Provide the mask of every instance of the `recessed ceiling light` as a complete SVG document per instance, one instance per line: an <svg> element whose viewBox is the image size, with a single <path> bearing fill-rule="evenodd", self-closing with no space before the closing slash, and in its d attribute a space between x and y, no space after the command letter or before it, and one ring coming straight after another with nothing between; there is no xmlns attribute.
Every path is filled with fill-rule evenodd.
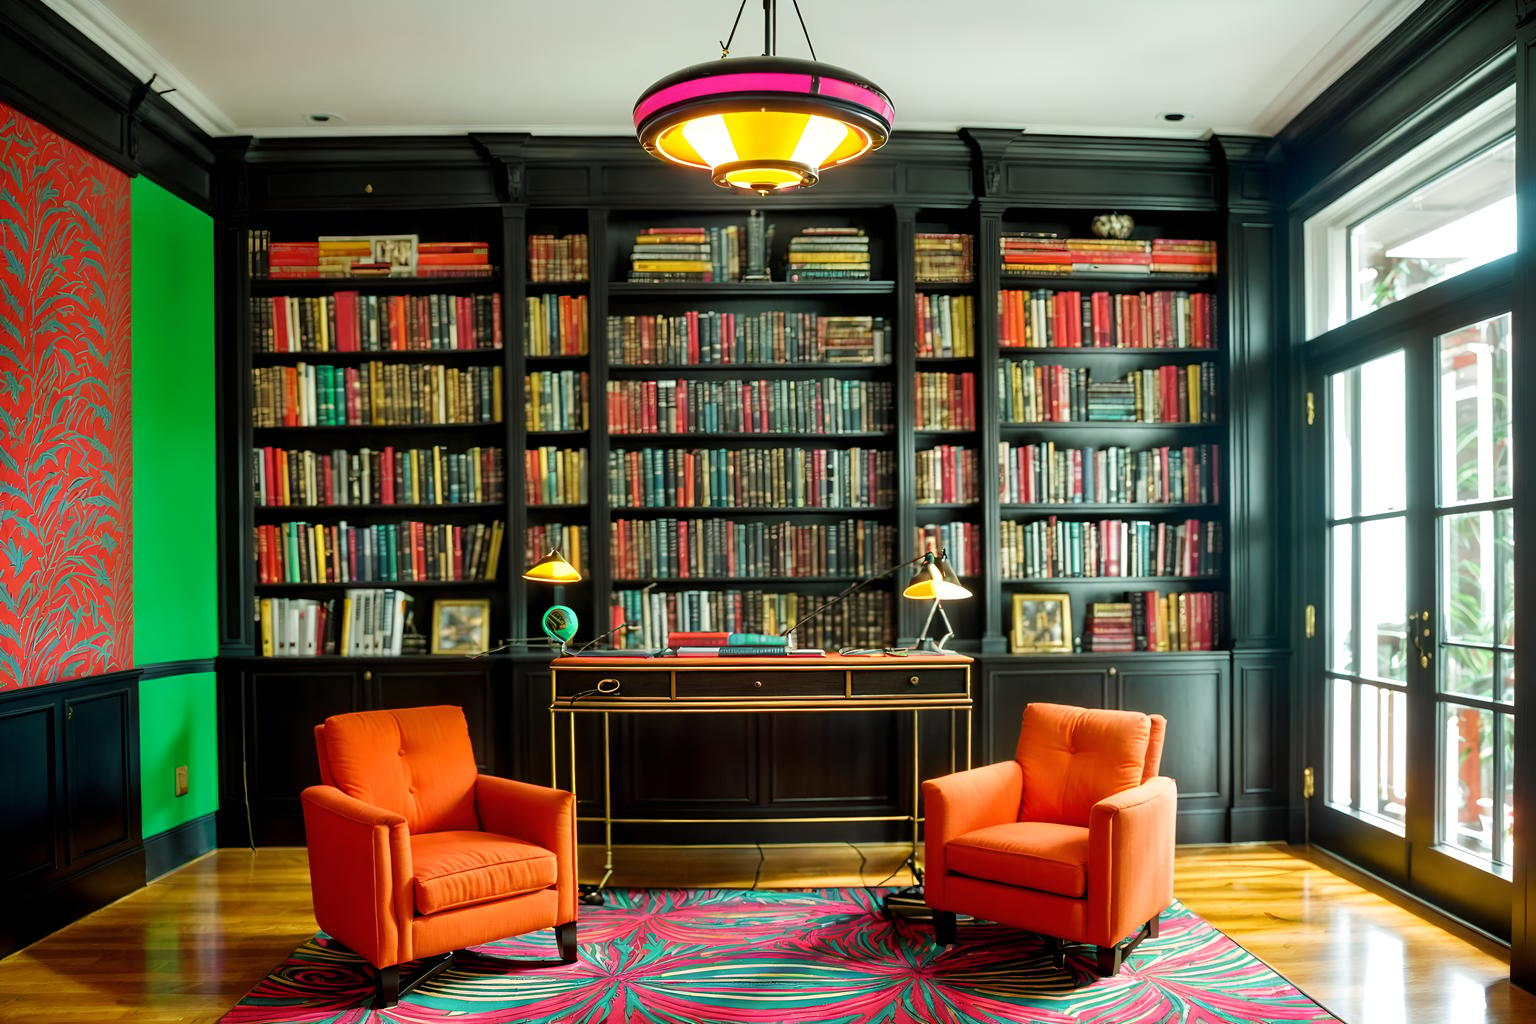
<svg viewBox="0 0 1536 1024"><path fill-rule="evenodd" d="M338 121L342 120L341 115L327 112L314 112L305 115L306 119L311 122L320 124Z"/></svg>
<svg viewBox="0 0 1536 1024"><path fill-rule="evenodd" d="M1173 112L1161 114L1162 119L1169 122L1180 122L1186 119L1185 113Z"/></svg>

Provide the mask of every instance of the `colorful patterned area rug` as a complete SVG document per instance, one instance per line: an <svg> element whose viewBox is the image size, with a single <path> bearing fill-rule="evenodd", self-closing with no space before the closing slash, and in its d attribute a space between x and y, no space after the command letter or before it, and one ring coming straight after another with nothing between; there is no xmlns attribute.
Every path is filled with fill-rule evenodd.
<svg viewBox="0 0 1536 1024"><path fill-rule="evenodd" d="M1329 1013L1248 952L1177 902L1164 916L1159 939L1145 940L1114 979L1097 978L1088 947L1069 954L1065 971L1054 968L1038 936L1001 926L961 919L958 945L948 950L933 946L929 924L887 920L878 915L878 894L858 888L809 890L609 890L607 906L581 908L578 962L565 966L556 961L552 931L484 945L387 1011L371 1011L372 977L363 962L322 934L303 945L223 1018L223 1024L356 1024L388 1021L409 1024L555 1024L679 1024L825 1022L840 1024L997 1024L1007 1022L1132 1024L1138 1022L1335 1021Z"/></svg>

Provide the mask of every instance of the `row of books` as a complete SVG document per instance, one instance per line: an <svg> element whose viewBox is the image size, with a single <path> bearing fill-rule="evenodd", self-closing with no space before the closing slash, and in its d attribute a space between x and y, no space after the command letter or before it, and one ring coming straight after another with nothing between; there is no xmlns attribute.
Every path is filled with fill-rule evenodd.
<svg viewBox="0 0 1536 1024"><path fill-rule="evenodd" d="M253 424L258 427L496 423L502 420L503 383L501 366L446 367L441 365L373 362L347 367L301 363L291 366L257 367L253 369Z"/></svg>
<svg viewBox="0 0 1536 1024"><path fill-rule="evenodd" d="M347 590L343 599L328 599L261 597L257 602L261 655L270 657L331 655L377 657L426 652L426 638L414 632L414 598L398 589L352 589Z"/></svg>
<svg viewBox="0 0 1536 1024"><path fill-rule="evenodd" d="M742 256L747 236L745 225L720 226L660 226L643 229L635 236L630 255L629 281L643 283L691 282L724 282L741 280L743 276Z"/></svg>
<svg viewBox="0 0 1536 1024"><path fill-rule="evenodd" d="M611 549L613 578L630 580L679 579L694 577L784 578L815 576L860 576L880 571L891 564L896 528L867 520L848 519L830 523L807 523L664 518L639 520L618 518L613 524Z"/></svg>
<svg viewBox="0 0 1536 1024"><path fill-rule="evenodd" d="M893 479L894 455L888 450L860 449L819 449L795 448L711 449L644 448L609 452L608 491L614 507L687 507L710 508L773 507L785 508L816 507L845 508L890 505L894 499Z"/></svg>
<svg viewBox="0 0 1536 1024"><path fill-rule="evenodd" d="M975 374L969 371L961 373L920 372L915 375L915 401L914 426L920 430L972 430L976 427L975 405Z"/></svg>
<svg viewBox="0 0 1536 1024"><path fill-rule="evenodd" d="M612 623L637 623L636 627L623 631L623 648L662 649L672 632L715 632L781 635L806 614L826 603L831 595L752 590L664 590L619 589L613 593ZM857 593L796 629L789 646L830 649L842 645L881 647L893 643L893 597L889 590L870 588Z"/></svg>
<svg viewBox="0 0 1536 1024"><path fill-rule="evenodd" d="M546 295L527 297L525 301L525 349L528 356L579 356L588 354L588 300L586 295Z"/></svg>
<svg viewBox="0 0 1536 1024"><path fill-rule="evenodd" d="M1220 445L1162 446L1139 451L1122 446L1070 448L1051 442L1016 445L999 443L999 498L1002 503L1215 503L1220 501Z"/></svg>
<svg viewBox="0 0 1536 1024"><path fill-rule="evenodd" d="M826 655L823 649L790 648L788 635L753 633L735 633L720 631L670 631L667 637L667 649L676 657L800 656L805 657L820 657Z"/></svg>
<svg viewBox="0 0 1536 1024"><path fill-rule="evenodd" d="M791 282L805 282L823 280L869 280L871 275L870 239L860 227L806 227L789 242L786 279Z"/></svg>
<svg viewBox="0 0 1536 1024"><path fill-rule="evenodd" d="M1221 572L1222 535L1219 523L1191 518L1178 523L1112 519L1085 521L1065 520L1051 516L1030 522L1002 521L1000 525L1001 575L1006 578L1140 577L1147 576L1197 577L1217 575Z"/></svg>
<svg viewBox="0 0 1536 1024"><path fill-rule="evenodd" d="M690 311L682 314L609 316L607 324L607 343L610 362L615 365L644 366L668 365L681 366L753 363L823 363L884 364L891 355L887 323L883 317L820 315L806 312L772 311L745 313Z"/></svg>
<svg viewBox="0 0 1536 1024"><path fill-rule="evenodd" d="M916 297L916 353L918 357L967 358L975 355L975 311L974 298L967 295L938 295L919 292Z"/></svg>
<svg viewBox="0 0 1536 1024"><path fill-rule="evenodd" d="M590 276L590 265L588 236L583 233L558 236L553 234L531 234L527 239L529 280L535 282L566 282L587 281Z"/></svg>
<svg viewBox="0 0 1536 1024"><path fill-rule="evenodd" d="M313 241L274 242L268 229L254 229L248 233L248 268L252 277L276 279L313 278L433 277L489 277L492 273L488 244L482 241L421 242L415 235L322 236Z"/></svg>
<svg viewBox="0 0 1536 1024"><path fill-rule="evenodd" d="M915 526L914 550L945 554L952 569L959 576L979 575L982 571L981 547L982 543L981 530L978 524L963 522L949 522Z"/></svg>
<svg viewBox="0 0 1536 1024"><path fill-rule="evenodd" d="M1215 363L1152 367L1133 371L1116 380L1095 381L1088 368L1038 364L1030 360L1002 360L997 369L997 393L1001 423L1081 422L1217 423L1217 373Z"/></svg>
<svg viewBox="0 0 1536 1024"><path fill-rule="evenodd" d="M254 450L253 469L256 505L265 507L301 505L332 506L363 505L489 503L502 502L504 485L503 450L495 447L471 447L464 451L451 451L438 444L429 448L397 449L392 446L375 449L316 451L263 446Z"/></svg>
<svg viewBox="0 0 1536 1024"><path fill-rule="evenodd" d="M609 381L607 387L608 427L612 434L683 433L805 433L834 434L890 431L892 424L892 386L889 382L852 380L830 377L757 380L678 379Z"/></svg>
<svg viewBox="0 0 1536 1024"><path fill-rule="evenodd" d="M502 348L501 295L377 295L345 290L322 296L259 296L251 298L252 346L257 353L391 351L478 350Z"/></svg>
<svg viewBox="0 0 1536 1024"><path fill-rule="evenodd" d="M1095 602L1089 606L1084 639L1085 649L1093 652L1166 651L1205 651L1222 649L1221 625L1224 609L1224 594L1216 592L1189 592L1165 594L1155 591L1129 592L1123 602Z"/></svg>
<svg viewBox="0 0 1536 1024"><path fill-rule="evenodd" d="M586 430L589 421L588 374L584 371L565 370L527 373L525 398L526 414L526 426L529 431L549 431Z"/></svg>
<svg viewBox="0 0 1536 1024"><path fill-rule="evenodd" d="M1096 292L1006 289L999 292L999 346L1006 348L1216 348L1215 296L1207 292L1156 291L1127 294Z"/></svg>
<svg viewBox="0 0 1536 1024"><path fill-rule="evenodd" d="M1216 242L1203 240L1163 239L1147 240L1063 237L1054 232L1011 231L1002 233L999 243L1004 275L1068 275L1074 273L1104 273L1149 274L1155 273L1214 274L1216 270Z"/></svg>
<svg viewBox="0 0 1536 1024"><path fill-rule="evenodd" d="M255 543L258 584L494 580L505 523L499 520L489 524L458 525L415 521L361 525L290 522L255 526Z"/></svg>
<svg viewBox="0 0 1536 1024"><path fill-rule="evenodd" d="M941 445L916 452L914 499L917 504L973 503L980 500L977 454L974 450L953 445Z"/></svg>
<svg viewBox="0 0 1536 1024"><path fill-rule="evenodd" d="M529 448L525 453L525 503L531 506L558 505L586 505L589 499L588 480L588 449L565 449L552 446Z"/></svg>
<svg viewBox="0 0 1536 1024"><path fill-rule="evenodd" d="M529 523L525 530L523 565L532 565L543 559L551 549L559 550L568 562L579 570L586 564L586 553L590 551L589 530L586 525L553 523Z"/></svg>
<svg viewBox="0 0 1536 1024"><path fill-rule="evenodd" d="M917 283L969 283L973 278L973 261L974 236L967 233L936 233L918 232L914 239L914 253Z"/></svg>

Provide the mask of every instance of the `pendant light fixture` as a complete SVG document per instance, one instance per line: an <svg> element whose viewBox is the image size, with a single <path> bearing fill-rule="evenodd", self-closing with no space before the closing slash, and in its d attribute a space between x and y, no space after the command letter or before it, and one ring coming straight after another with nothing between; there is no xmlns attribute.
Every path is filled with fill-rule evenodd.
<svg viewBox="0 0 1536 1024"><path fill-rule="evenodd" d="M742 0L730 37L722 46L721 59L691 66L657 81L641 95L633 110L638 141L654 156L683 166L709 171L716 186L764 195L815 185L822 169L850 162L883 145L889 137L895 112L885 92L861 75L817 61L807 30L806 36L812 60L776 56L776 0L764 0L765 40L763 56L726 59L747 0ZM793 0L803 32L805 22Z"/></svg>

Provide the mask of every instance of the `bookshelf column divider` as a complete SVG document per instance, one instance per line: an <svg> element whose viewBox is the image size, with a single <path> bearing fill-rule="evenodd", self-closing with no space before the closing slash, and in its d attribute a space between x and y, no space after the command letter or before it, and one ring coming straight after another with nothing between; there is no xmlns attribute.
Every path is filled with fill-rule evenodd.
<svg viewBox="0 0 1536 1024"><path fill-rule="evenodd" d="M528 585L521 577L524 540L528 526L525 460L527 437L524 410L526 399L526 334L524 320L527 273L527 220L525 204L507 204L501 210L502 241L504 257L503 308L504 335L507 340L504 367L504 472L507 480L503 492L507 539L506 548L508 609L503 623L506 638L522 638L530 634L527 627ZM513 649L526 650L526 642L514 642ZM492 646L502 641L494 637Z"/></svg>
<svg viewBox="0 0 1536 1024"><path fill-rule="evenodd" d="M974 273L977 287L975 336L977 341L977 419L979 431L978 472L981 516L982 578L986 582L979 596L983 602L980 633L982 653L1001 653L1008 650L1007 632L1003 627L1001 568L1001 547L998 450L1000 411L997 400L997 371L1000 349L998 313L998 292L1001 286L1001 269L999 260L1002 206L998 201L977 200Z"/></svg>
<svg viewBox="0 0 1536 1024"><path fill-rule="evenodd" d="M598 635L615 625L610 621L614 587L612 557L612 497L607 490L609 453L608 416L606 398L609 370L607 346L608 284L613 274L610 262L612 255L608 241L608 210L594 207L588 214L589 311L588 406L589 535L591 548L587 557L594 619L592 636ZM605 642L604 646L619 646L616 637Z"/></svg>
<svg viewBox="0 0 1536 1024"><path fill-rule="evenodd" d="M891 370L893 381L893 421L895 432L896 555L899 561L916 554L911 545L916 526L916 447L914 429L917 411L914 384L916 369L916 282L914 245L918 207L911 205L898 205L894 207L896 273L894 318L895 326ZM916 610L900 598L898 589L895 602L897 643L908 647L914 640L917 630ZM906 580L899 572L894 587L899 588Z"/></svg>

